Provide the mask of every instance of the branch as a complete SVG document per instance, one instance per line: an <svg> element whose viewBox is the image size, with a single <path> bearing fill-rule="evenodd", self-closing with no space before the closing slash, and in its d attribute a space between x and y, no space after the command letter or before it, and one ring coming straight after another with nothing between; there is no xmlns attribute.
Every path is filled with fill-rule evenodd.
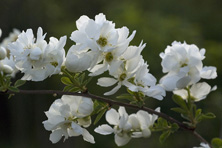
<svg viewBox="0 0 222 148"><path fill-rule="evenodd" d="M66 92L58 90L19 90L19 92L13 92L9 90L6 92L0 92L0 94L32 94L43 95L47 94L52 95L68 95L81 96L90 98L105 102L109 104L110 106L115 105L122 106L138 110L143 110L148 112L151 114L155 114L163 118L172 123L176 123L182 129L192 132L193 135L197 137L200 141L210 145L203 137L196 132L194 128L188 127L188 126L173 118L172 117L160 112L158 112L150 108L142 106L143 107L141 107L134 105L121 102L116 101L102 97L94 95L88 92L81 93L71 92Z"/></svg>

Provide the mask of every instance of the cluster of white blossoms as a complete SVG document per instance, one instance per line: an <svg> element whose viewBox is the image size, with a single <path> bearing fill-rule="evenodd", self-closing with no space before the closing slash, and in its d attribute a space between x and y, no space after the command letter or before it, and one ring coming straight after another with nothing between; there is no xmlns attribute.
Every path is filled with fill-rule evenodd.
<svg viewBox="0 0 222 148"><path fill-rule="evenodd" d="M183 88L190 87L190 94L193 98L195 101L199 101L205 98L207 94L216 89L216 86L212 88L211 87L210 85L205 82L199 82L201 78L206 79L213 79L217 78L216 67L208 66L203 66L202 60L206 57L204 56L205 52L205 48L200 50L199 49L196 45L192 44L190 45L186 43L182 43L174 41L171 46L167 46L164 53L161 53L160 56L162 59L161 65L162 65L164 73L168 73L160 80L161 85L163 86L165 90L170 91L171 91L185 99L187 99L188 95L188 91Z"/></svg>
<svg viewBox="0 0 222 148"><path fill-rule="evenodd" d="M96 132L103 135L108 135L114 133L115 135L115 142L118 146L122 146L126 144L133 138L149 137L151 134L150 128L154 123L157 120L158 116L156 115L152 115L146 112L141 110L139 111L135 114L128 115L124 107L119 107L118 113L115 109L110 109L110 110L106 112L106 120L109 124L114 126L113 128L106 124L101 125L95 129L95 133ZM157 107L156 111L160 111L159 107L158 109Z"/></svg>
<svg viewBox="0 0 222 148"><path fill-rule="evenodd" d="M157 80L153 75L149 73L148 65L143 59L141 53L145 46L146 45L141 43L138 47L136 46L129 46L130 41L134 38L135 34L135 30L129 37L129 31L127 27L117 28L116 30L114 22L106 20L105 14L100 14L95 16L95 20L90 19L86 16L82 16L78 19L76 23L78 30L74 31L70 38L77 44L72 46L69 50L67 54L65 65L69 71L74 72L80 72L86 70L90 72L90 76L96 76L108 71L111 77L105 77L99 78L97 84L103 87L108 87L117 84L111 91L105 93L104 95L113 95L119 90L122 85L135 92L142 92L144 95L152 97L157 99L162 100L165 95L165 90L161 86L156 84Z"/></svg>
<svg viewBox="0 0 222 148"><path fill-rule="evenodd" d="M13 29L13 32L10 33L8 37L4 38L2 42L0 44L0 67L1 65L0 71L8 75L11 75L13 78L18 71L16 67L15 66L14 60L13 56L10 55L10 52L8 48L8 44L12 43L12 42L16 41L16 38L17 40L19 33L20 35L20 31L17 29ZM1 37L1 33L0 34ZM1 32L1 29L0 31Z"/></svg>
<svg viewBox="0 0 222 148"><path fill-rule="evenodd" d="M8 53L7 49L5 45L6 45L6 42L10 42L10 39L6 38L5 38L1 44L0 42L0 72L5 74L8 75L13 75L13 72L15 68L14 69L14 64L10 57L8 57ZM0 38L2 34L2 31L0 28Z"/></svg>
<svg viewBox="0 0 222 148"><path fill-rule="evenodd" d="M51 139L52 143L57 143L64 135L64 140L65 140L69 137L82 135L84 140L91 143L95 143L93 136L84 128L88 127L91 123L91 119L90 115L93 111L93 101L89 98L77 96L73 96L63 95L61 99L59 99L55 100L49 109L49 111L45 112L45 113L48 118L49 119L43 122L45 129L52 132L50 136L50 141Z"/></svg>
<svg viewBox="0 0 222 148"><path fill-rule="evenodd" d="M8 49L10 50L10 54L13 58L15 65L16 68L23 73L24 73L23 80L41 81L54 74L58 74L61 70L61 67L64 61L65 57L65 52L64 47L66 43L66 36L60 38L60 40L57 39L53 37L50 38L50 42L48 43L44 40L45 36L45 33L43 36L43 32L41 27L39 27L38 30L37 34L37 38L34 38L33 32L32 29L27 29L27 31L22 33L18 35L18 37L16 41L9 44L8 45Z"/></svg>

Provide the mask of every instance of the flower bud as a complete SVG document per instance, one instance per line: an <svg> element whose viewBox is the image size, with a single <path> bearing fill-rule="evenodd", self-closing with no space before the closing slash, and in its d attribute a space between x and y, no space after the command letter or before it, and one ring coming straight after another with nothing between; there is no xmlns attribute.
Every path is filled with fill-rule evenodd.
<svg viewBox="0 0 222 148"><path fill-rule="evenodd" d="M2 60L6 57L7 53L5 48L4 47L0 47L0 60Z"/></svg>
<svg viewBox="0 0 222 148"><path fill-rule="evenodd" d="M10 66L6 65L3 65L3 67L2 71L7 74L11 74L13 71L13 70Z"/></svg>
<svg viewBox="0 0 222 148"><path fill-rule="evenodd" d="M87 70L92 65L93 61L93 57L92 53L88 52L82 52L80 53L76 50L78 50L79 46L73 45L69 50L67 54L66 59L65 65L67 69L71 72L81 72Z"/></svg>

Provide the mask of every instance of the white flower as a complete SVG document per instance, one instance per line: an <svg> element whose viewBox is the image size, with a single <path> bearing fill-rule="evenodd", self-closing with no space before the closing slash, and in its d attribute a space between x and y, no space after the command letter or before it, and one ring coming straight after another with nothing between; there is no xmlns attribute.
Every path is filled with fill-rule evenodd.
<svg viewBox="0 0 222 148"><path fill-rule="evenodd" d="M190 93L191 97L195 100L193 101L197 101L195 102L205 99L208 94L212 91L216 90L217 89L215 85L212 89L210 85L205 82L201 82L203 83L197 83L192 85L190 89ZM189 99L188 98L188 94L187 90L183 89L179 90L177 90L173 91L173 93L180 96L185 100Z"/></svg>
<svg viewBox="0 0 222 148"><path fill-rule="evenodd" d="M80 72L84 71L88 69L97 62L97 59L94 57L96 57L95 52L91 51L88 51L88 49L84 50L79 50L80 46L81 45L73 45L69 50L66 57L65 65L67 69L71 72Z"/></svg>
<svg viewBox="0 0 222 148"><path fill-rule="evenodd" d="M112 127L107 124L100 125L100 126L95 129L95 133L96 132L103 135L108 135L114 133L115 142L118 146L122 146L128 143L131 139L132 138L149 137L151 134L150 128L154 123L158 117L155 115L150 115L150 114L146 112L141 110L136 113L137 114L131 114L129 117L126 112L124 107L120 107L118 111L118 112L114 109L110 109L106 114L106 120L109 124L115 126L113 127ZM159 108L157 108L156 111L159 111Z"/></svg>
<svg viewBox="0 0 222 148"><path fill-rule="evenodd" d="M189 85L195 84L196 83L202 78L208 79L212 79L216 77L216 68L214 67L203 67L203 65L202 60L206 57L204 56L205 52L205 49L198 50L200 49L197 46L193 44L189 45L184 42L185 43L176 42L176 41L172 43L172 46L168 46L165 50L165 53L161 53L160 56L162 59L161 65L162 65L164 73L168 73L159 81L166 90L171 91L177 88L181 89Z"/></svg>
<svg viewBox="0 0 222 148"><path fill-rule="evenodd" d="M127 38L129 34L129 32L128 28L124 27L120 29L116 29L118 30L119 37L120 43L121 41L120 45L119 45L112 50L108 52L97 52L98 58L97 64L98 62L98 64L93 67L93 68L88 71L92 72L90 74L90 76L95 76L104 73L104 71L109 70L109 71L111 74L113 70L114 71L118 69L117 65L122 62L123 58L125 60L123 56L123 54L129 49L127 48L130 42L133 38L135 35L135 30L129 38Z"/></svg>
<svg viewBox="0 0 222 148"><path fill-rule="evenodd" d="M136 57L138 58L134 58L125 62L120 62L118 63L114 66L112 67L118 67L116 71L113 71L109 73L115 78L103 77L98 79L97 85L103 86L104 87L108 87L113 85L117 83L117 87L116 85L111 91L105 93L104 95L111 95L117 92L121 87L123 85L127 87L132 85L128 80L135 74L136 70L138 67L138 63L141 59L141 57Z"/></svg>
<svg viewBox="0 0 222 148"><path fill-rule="evenodd" d="M92 51L93 55L93 61L89 67L90 74L91 76L95 76L101 74L105 71L110 69L110 66L112 70L112 67L113 63L119 62L119 58L124 52L135 35L135 30L129 37L129 31L127 27L118 28L118 29L115 28L115 24L110 21L106 20L106 18L104 14L101 13L95 16L95 20L91 19L86 16L82 16L76 21L77 29L79 29L73 32L70 38L78 45L78 49L79 51L87 49L88 50L87 52L79 52L80 56L76 53L74 53L78 55L78 61L82 61L79 59L85 59L89 57L89 51L90 51ZM85 53L86 58L85 56L84 58L84 53ZM74 63L74 61L71 62Z"/></svg>
<svg viewBox="0 0 222 148"><path fill-rule="evenodd" d="M91 99L89 98L77 96L73 96L63 95L61 99L57 99L56 102L55 100L49 109L49 111L45 112L45 113L48 118L49 119L43 122L45 129L52 132L50 136L50 141L52 141L52 143L56 143L63 137L61 136L65 136L64 140L65 140L69 137L82 135L84 140L91 143L95 143L93 136L84 128L82 127L88 127L91 123L91 119L90 114L92 113L93 109L93 103Z"/></svg>
<svg viewBox="0 0 222 148"><path fill-rule="evenodd" d="M60 69L65 57L65 52L63 48L65 46L66 40L66 36L62 37L58 40L55 38L51 37L50 40L49 44L44 40L45 36L43 33L41 26L40 28L39 26L36 39L34 38L33 31L29 28L25 33L24 31L19 35L17 40L9 45L8 47L15 62L15 65L18 70L25 74L22 79L24 80L41 81L45 79L53 74L56 74L60 72Z"/></svg>
<svg viewBox="0 0 222 148"><path fill-rule="evenodd" d="M66 43L66 36L62 37L59 40L53 37L50 38L50 41L45 50L44 55L44 63L46 63L46 66L45 66L48 71L47 72L49 76L53 75L54 74L58 74L61 70L61 66L63 65L65 58L65 52L64 47Z"/></svg>
<svg viewBox="0 0 222 148"><path fill-rule="evenodd" d="M106 124L104 124L96 128L95 131L96 132L103 135L108 135L114 133L115 135L115 142L118 146L122 146L126 144L130 141L131 138L130 133L129 135L132 126L129 124L128 119L128 115L126 112L124 107L120 107L118 111L118 112L114 109L110 109L106 114L106 119L109 124L114 126L113 128Z"/></svg>
<svg viewBox="0 0 222 148"><path fill-rule="evenodd" d="M142 43L141 43L139 47L128 47L123 55L116 62L112 62L110 65L109 74L115 78L104 77L100 78L99 77L97 84L104 87L108 87L113 85L117 83L117 86L115 87L110 91L105 93L104 95L111 95L117 92L120 88L123 85L129 88L134 87L134 85L130 82L129 81L130 78L134 78L133 77L137 71L144 62L144 61L141 55L140 54L144 47L145 47L145 43L143 46ZM132 56L131 53L134 53Z"/></svg>
<svg viewBox="0 0 222 148"><path fill-rule="evenodd" d="M131 91L138 92L138 91L142 92L147 96L155 98L159 100L162 100L164 95L166 95L165 91L161 86L157 85L156 84L156 79L153 75L149 73L149 71L147 63L144 63L143 59L142 61L139 68L137 69L135 74L133 78L133 83L130 83L132 84L127 86Z"/></svg>
<svg viewBox="0 0 222 148"><path fill-rule="evenodd" d="M137 92L141 91L140 92L144 93L144 95L156 98L157 99L162 100L165 95L165 91L161 86L157 85L156 84L156 78L151 74L149 72L147 63L145 63L141 55L140 54L143 49L146 45L141 43L139 47L133 46L128 47L126 51L124 53L120 58L121 60L114 62L110 64L109 74L115 78L103 77L98 79L98 83L97 84L104 87L108 87L113 85L117 83L117 86L115 87L110 91L105 93L104 95L111 95L118 91L123 84L125 86L132 91Z"/></svg>
<svg viewBox="0 0 222 148"><path fill-rule="evenodd" d="M209 148L211 147L207 144L202 142L201 144L200 142L200 147L192 147L195 148Z"/></svg>
<svg viewBox="0 0 222 148"><path fill-rule="evenodd" d="M135 138L145 137L145 138L150 136L151 134L150 126L151 128L155 122L158 118L158 116L156 115L152 115L144 111L140 110L135 114L131 114L129 117L129 123L131 124L133 128L132 133L132 137ZM157 108L156 111L160 112L160 108Z"/></svg>
<svg viewBox="0 0 222 148"><path fill-rule="evenodd" d="M120 30L115 29L115 24L110 21L106 20L106 18L104 14L100 13L100 14L95 16L95 20L90 19L86 16L81 16L76 22L77 28L78 30L73 32L71 36L71 40L76 41L74 42L79 43L82 45L83 49L86 47L90 48L92 50L96 51L98 50L104 52L108 52L119 46L124 43L128 35L124 34L124 35L119 34L119 32L122 33L122 31Z"/></svg>

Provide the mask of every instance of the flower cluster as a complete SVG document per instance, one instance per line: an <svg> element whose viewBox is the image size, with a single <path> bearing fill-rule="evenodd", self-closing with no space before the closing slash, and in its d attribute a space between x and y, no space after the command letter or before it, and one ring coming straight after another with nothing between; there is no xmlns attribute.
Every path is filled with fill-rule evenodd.
<svg viewBox="0 0 222 148"><path fill-rule="evenodd" d="M159 117L156 115L152 115L146 112L141 110L139 111L135 114L128 115L124 107L120 107L118 111L118 112L114 109L110 109L106 114L106 120L109 124L114 126L113 128L106 124L101 125L95 129L95 133L96 132L103 135L108 135L114 133L115 135L115 142L118 146L122 146L128 143L129 142L131 138L135 138L148 137L151 135L150 127L152 127L152 126L157 119ZM158 111L161 109L157 108L156 110Z"/></svg>
<svg viewBox="0 0 222 148"><path fill-rule="evenodd" d="M57 39L53 37L50 38L50 42L48 43L44 40L45 36L45 33L43 36L43 31L41 27L39 27L38 30L36 39L34 38L33 31L29 28L25 33L24 31L20 34L18 36L17 40L14 42L8 45L8 49L10 50L11 57L12 56L15 63L15 67L23 73L24 73L23 80L41 81L54 74L58 74L60 72L61 68L62 65L65 58L65 50L63 49L65 45L66 41L66 36L60 38L60 40Z"/></svg>
<svg viewBox="0 0 222 148"><path fill-rule="evenodd" d="M5 74L8 75L15 76L15 75L17 71L17 69L15 67L14 60L13 62L13 58L14 57L10 56L9 51L7 48L7 45L12 42L16 39L19 33L20 32L16 29L14 29L13 33L10 33L9 37L5 38L4 39L0 44L0 72ZM1 29L0 28L0 38L2 33Z"/></svg>
<svg viewBox="0 0 222 148"><path fill-rule="evenodd" d="M72 96L63 95L61 99L59 99L55 100L49 109L49 111L45 112L45 113L48 118L49 119L43 122L45 129L52 132L50 136L50 141L51 139L52 143L56 143L63 137L61 136L65 136L64 140L65 140L69 137L82 135L84 140L91 143L95 143L93 136L84 128L88 127L91 123L91 119L90 114L92 113L93 109L93 103L91 99L89 98L84 97Z"/></svg>
<svg viewBox="0 0 222 148"><path fill-rule="evenodd" d="M68 70L72 72L77 72L87 70L90 72L90 76L94 76L99 75L107 71L112 78L106 77L99 78L97 84L103 87L108 87L117 84L111 91L105 93L104 95L113 95L119 90L122 85L126 86L130 90L136 92L142 92L144 95L156 98L157 99L162 100L165 95L165 91L160 85L156 85L156 79L153 75L149 73L148 65L143 59L141 53L146 45L142 43L138 46L129 46L130 41L134 38L135 30L129 37L129 31L127 27L115 28L115 24L110 21L106 20L105 15L101 14L95 16L95 20L90 19L86 16L82 16L77 20L76 24L78 29L72 33L71 38L76 44L71 47L68 51L65 64Z"/></svg>
<svg viewBox="0 0 222 148"><path fill-rule="evenodd" d="M203 66L202 60L206 57L204 56L205 52L205 48L200 50L199 49L196 45L192 44L190 45L184 42L185 43L176 42L176 41L172 43L172 46L167 46L164 53L161 53L160 56L162 60L161 64L163 68L163 72L167 74L160 80L161 84L167 91L171 91L185 99L187 99L188 95L188 91L183 88L191 87L190 90L190 94L193 98L195 101L199 101L207 97L205 96L211 92L211 91L216 89L216 86L211 89L211 88L206 82L198 83L196 82L199 82L201 78L206 79L213 79L217 78L216 67L210 66Z"/></svg>

